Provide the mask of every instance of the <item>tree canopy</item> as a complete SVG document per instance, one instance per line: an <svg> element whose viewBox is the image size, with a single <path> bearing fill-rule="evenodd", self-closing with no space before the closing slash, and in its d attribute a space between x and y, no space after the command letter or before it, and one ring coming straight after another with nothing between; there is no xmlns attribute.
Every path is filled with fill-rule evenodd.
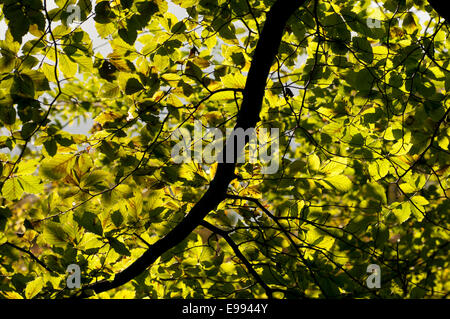
<svg viewBox="0 0 450 319"><path fill-rule="evenodd" d="M356 298L446 298L450 289L448 257L449 223L450 110L449 23L441 0L171 0L96 0L0 0L1 22L5 25L0 50L0 298ZM268 156L249 160L250 139L231 145L226 133L253 130L258 134L257 152ZM93 34L83 28L86 22L94 20L97 35L109 43L112 51L104 56L93 44ZM81 271L81 289L67 288L68 266L77 264ZM216 143L224 148L214 148L213 156L234 154L231 161L205 161L201 153ZM378 265L381 282L375 289L366 283L368 265ZM93 124L88 132L69 132L67 126L82 126L84 122ZM173 152L185 136L193 136L184 148ZM180 162L175 159L180 150L191 155ZM176 18L173 7L186 13L184 18ZM236 160L239 153L246 154L245 161ZM264 169L271 163L277 171ZM210 132L222 133L220 140Z"/></svg>

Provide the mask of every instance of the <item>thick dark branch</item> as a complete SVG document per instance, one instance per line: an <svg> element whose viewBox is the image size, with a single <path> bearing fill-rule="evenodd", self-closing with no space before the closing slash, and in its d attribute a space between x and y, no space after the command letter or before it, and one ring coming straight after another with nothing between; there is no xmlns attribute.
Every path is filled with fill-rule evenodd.
<svg viewBox="0 0 450 319"><path fill-rule="evenodd" d="M265 23L256 47L244 90L241 108L238 114L235 130L239 128L245 129L255 127L258 121L263 99L268 75L278 50L287 21L291 14L306 2L306 0L277 0L267 14ZM116 275L114 280L98 282L84 288L83 291L91 289L98 293L118 287L133 279L155 262L161 255L181 242L197 227L208 213L213 210L225 199L228 185L235 177L235 163L220 163L207 191L203 196L194 206L185 218L163 238L154 244L139 258L128 267ZM236 154L240 154L243 148L235 150ZM86 296L83 292L82 297Z"/></svg>
<svg viewBox="0 0 450 319"><path fill-rule="evenodd" d="M450 23L450 12L448 9L447 4L448 6L448 1L440 0L428 0L428 1L430 5L438 14L440 16L445 19L447 23Z"/></svg>

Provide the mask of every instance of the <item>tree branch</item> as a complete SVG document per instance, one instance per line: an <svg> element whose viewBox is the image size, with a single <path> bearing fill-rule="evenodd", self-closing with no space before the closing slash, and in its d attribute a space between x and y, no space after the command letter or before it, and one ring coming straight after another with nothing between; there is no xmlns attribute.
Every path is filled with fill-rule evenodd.
<svg viewBox="0 0 450 319"><path fill-rule="evenodd" d="M30 251L16 245L12 243L8 242L7 242L2 245L7 245L24 253L28 255L29 256L41 266L48 271L54 273L54 271L52 270L43 262Z"/></svg>
<svg viewBox="0 0 450 319"><path fill-rule="evenodd" d="M293 12L304 4L307 0L277 0L266 15L266 20L255 50L243 94L243 99L234 130L241 128L245 130L256 126L262 106L266 83L269 72L278 50L287 21ZM161 255L181 242L199 225L207 214L218 206L225 198L229 183L237 176L234 174L236 163L219 163L216 173L207 190L203 196L194 206L184 219L164 237L155 243L140 257L125 269L116 275L112 281L102 281L94 283L83 288L79 297L87 297L86 291L90 289L97 293L103 292L123 285L140 274L157 260ZM235 154L241 153L246 143L239 143L239 149L235 149ZM228 141L224 148L228 147Z"/></svg>

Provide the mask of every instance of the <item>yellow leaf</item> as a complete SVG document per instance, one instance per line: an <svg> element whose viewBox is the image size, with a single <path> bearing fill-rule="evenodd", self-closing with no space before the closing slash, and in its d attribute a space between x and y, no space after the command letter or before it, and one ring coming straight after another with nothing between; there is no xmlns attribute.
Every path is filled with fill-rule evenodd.
<svg viewBox="0 0 450 319"><path fill-rule="evenodd" d="M154 65L159 71L163 71L169 67L170 63L169 57L165 56L157 55L156 54L153 60Z"/></svg>
<svg viewBox="0 0 450 319"><path fill-rule="evenodd" d="M422 196L415 196L410 199L417 205L424 206L429 204L429 201L425 198Z"/></svg>
<svg viewBox="0 0 450 319"><path fill-rule="evenodd" d="M242 89L245 87L246 79L241 73L235 73L233 74L228 74L222 77L221 78L223 85L228 88L238 88Z"/></svg>
<svg viewBox="0 0 450 319"><path fill-rule="evenodd" d="M77 72L77 68L78 68L77 64L70 59L67 55L63 54L59 54L58 56L59 60L58 61L58 65L59 69L63 72L63 75L67 78L71 78L75 76Z"/></svg>
<svg viewBox="0 0 450 319"><path fill-rule="evenodd" d="M24 299L19 293L12 291L4 291L6 292L2 292L0 293L8 299Z"/></svg>
<svg viewBox="0 0 450 319"><path fill-rule="evenodd" d="M404 222L410 217L411 213L411 208L409 203L402 203L402 204L397 207L399 208L394 209L393 212L397 218L400 223L402 223Z"/></svg>
<svg viewBox="0 0 450 319"><path fill-rule="evenodd" d="M169 81L177 81L181 80L181 78L178 74L172 73L166 73L161 76L164 80Z"/></svg>
<svg viewBox="0 0 450 319"><path fill-rule="evenodd" d="M44 63L42 66L42 70L45 76L48 80L52 82L56 82L55 71L55 66L53 66L47 63ZM59 71L57 70L56 69L56 73L57 77L59 75Z"/></svg>
<svg viewBox="0 0 450 319"><path fill-rule="evenodd" d="M41 179L37 176L29 175L26 175L18 177L19 182L24 191L25 192L31 194L38 194L43 192L44 190L44 184L41 183Z"/></svg>
<svg viewBox="0 0 450 319"><path fill-rule="evenodd" d="M40 168L40 172L45 176L51 179L61 179L67 175L67 167L69 163L74 157L73 155L69 154L57 154L53 157L45 158L41 163Z"/></svg>
<svg viewBox="0 0 450 319"><path fill-rule="evenodd" d="M416 191L416 188L407 183L403 183L399 185L399 188L405 193L412 193Z"/></svg>
<svg viewBox="0 0 450 319"><path fill-rule="evenodd" d="M203 58L199 57L195 57L192 62L201 68L205 68L209 67L210 64L209 61Z"/></svg>
<svg viewBox="0 0 450 319"><path fill-rule="evenodd" d="M325 178L324 180L329 183L338 190L343 191L348 191L350 190L352 186L352 182L351 181L347 176L343 175L335 175L337 176L333 176Z"/></svg>
<svg viewBox="0 0 450 319"><path fill-rule="evenodd" d="M4 184L2 190L2 196L7 199L10 200L20 199L23 193L23 189L19 183L18 178L9 178Z"/></svg>
<svg viewBox="0 0 450 319"><path fill-rule="evenodd" d="M31 299L34 297L42 290L43 286L43 282L42 278L37 278L27 284L25 291L25 296L27 299Z"/></svg>
<svg viewBox="0 0 450 319"><path fill-rule="evenodd" d="M33 160L23 161L21 161L18 165L18 169L16 175L28 175L33 173L36 171L39 161L35 159L31 159Z"/></svg>
<svg viewBox="0 0 450 319"><path fill-rule="evenodd" d="M318 171L320 167L320 158L315 154L313 154L308 157L308 164L310 169L314 171Z"/></svg>
<svg viewBox="0 0 450 319"><path fill-rule="evenodd" d="M328 175L337 175L343 172L345 169L347 165L347 158L336 157L332 157L320 170L320 172L321 172Z"/></svg>
<svg viewBox="0 0 450 319"><path fill-rule="evenodd" d="M106 111L108 112L104 112L98 115L94 120L102 125L103 125L107 122L114 122L115 120L123 117L123 115L119 113L112 111Z"/></svg>

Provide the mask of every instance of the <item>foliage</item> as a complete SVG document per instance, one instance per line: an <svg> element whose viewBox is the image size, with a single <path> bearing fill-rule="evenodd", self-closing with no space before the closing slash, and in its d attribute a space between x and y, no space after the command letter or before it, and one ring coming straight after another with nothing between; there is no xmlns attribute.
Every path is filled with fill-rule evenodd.
<svg viewBox="0 0 450 319"><path fill-rule="evenodd" d="M188 237L162 255L140 275L118 288L92 295L96 298L297 298L301 297L410 298L439 298L448 296L449 182L449 101L450 81L447 25L425 0L355 1L323 0L306 2L289 19L266 85L258 128L280 128L280 168L276 174L261 175L262 162L237 164L237 178L230 183L227 196ZM1 17L8 27L0 46L0 190L0 296L7 298L61 298L76 293L66 288L67 265L78 264L82 271L82 286L112 278L173 229L202 197L216 172L217 164L191 163L175 164L171 155L175 131L180 127L192 132L194 120L200 120L205 127L232 128L243 98L243 89L272 0L172 0L187 11L188 17L178 21L165 0L116 0L112 1L56 0L56 8L49 9L45 0L0 0ZM104 57L93 47L91 36L78 25L68 25L67 5L80 5L82 20L94 19L98 34L109 41L113 52ZM382 284L379 290L366 287L367 265L378 264L381 268ZM96 122L87 134L73 134L65 130L67 123L80 123L89 118ZM431 17L424 22L418 21L426 12Z"/></svg>

